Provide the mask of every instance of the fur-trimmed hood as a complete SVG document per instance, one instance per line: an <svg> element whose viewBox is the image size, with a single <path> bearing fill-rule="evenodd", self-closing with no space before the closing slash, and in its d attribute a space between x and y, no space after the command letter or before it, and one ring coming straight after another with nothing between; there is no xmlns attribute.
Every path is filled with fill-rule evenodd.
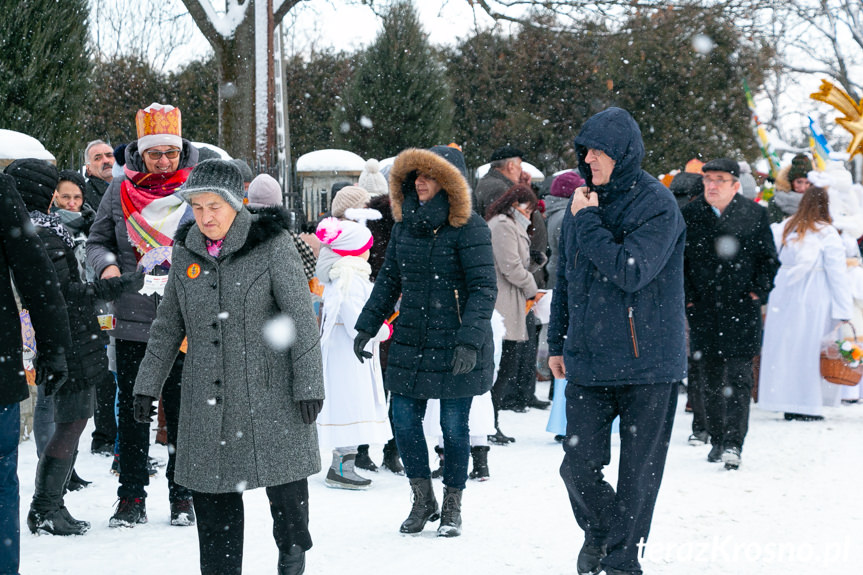
<svg viewBox="0 0 863 575"><path fill-rule="evenodd" d="M389 173L391 209L395 222L402 222L402 209L406 194L416 195L415 182L417 170L429 174L440 184L449 201L449 211L447 222L454 227L464 226L470 218L472 211L470 194L468 184L458 168L434 152L423 149L411 148L405 150L398 155Z"/></svg>

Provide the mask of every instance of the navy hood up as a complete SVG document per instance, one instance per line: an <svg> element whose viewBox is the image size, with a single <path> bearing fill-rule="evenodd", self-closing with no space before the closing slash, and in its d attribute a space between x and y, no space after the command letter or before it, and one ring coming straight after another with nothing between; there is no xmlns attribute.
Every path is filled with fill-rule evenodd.
<svg viewBox="0 0 863 575"><path fill-rule="evenodd" d="M587 187L598 192L601 202L603 197L628 190L637 182L642 173L641 166L645 153L641 132L637 123L627 111L616 107L610 107L588 119L574 141L580 173L584 175ZM616 162L608 184L595 186L592 181L592 171L585 159L588 149L597 149L603 151Z"/></svg>

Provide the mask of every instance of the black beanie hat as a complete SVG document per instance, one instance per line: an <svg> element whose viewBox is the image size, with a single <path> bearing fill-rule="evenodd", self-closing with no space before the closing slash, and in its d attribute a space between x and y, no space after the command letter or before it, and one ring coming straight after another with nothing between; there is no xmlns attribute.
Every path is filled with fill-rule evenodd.
<svg viewBox="0 0 863 575"><path fill-rule="evenodd" d="M15 161L5 168L5 173L11 176L15 181L17 189L28 210L48 213L52 198L57 186L59 178L57 168L52 164L43 160L32 158L23 158Z"/></svg>
<svg viewBox="0 0 863 575"><path fill-rule="evenodd" d="M458 149L450 146L440 145L436 145L429 149L431 151L447 160L451 164L458 168L465 180L467 180L467 169L465 160L462 152Z"/></svg>
<svg viewBox="0 0 863 575"><path fill-rule="evenodd" d="M81 189L82 193L85 193L86 183L82 175L78 172L74 170L60 170L58 178L58 187L60 182L67 181L71 182L75 184Z"/></svg>

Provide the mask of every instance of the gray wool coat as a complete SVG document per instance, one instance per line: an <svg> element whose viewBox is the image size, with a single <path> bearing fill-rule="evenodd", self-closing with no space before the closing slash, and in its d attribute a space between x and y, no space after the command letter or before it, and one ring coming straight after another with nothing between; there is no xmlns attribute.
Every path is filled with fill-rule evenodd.
<svg viewBox="0 0 863 575"><path fill-rule="evenodd" d="M315 426L303 423L297 401L325 398L318 330L301 261L282 219L270 212L254 216L244 209L236 217L225 238L219 259L209 255L198 226L180 228L176 235L168 283L152 327L146 353L138 373L134 393L158 398L184 337L188 337L188 349L183 368L175 479L179 484L204 493L231 493L241 486L246 489L278 485L306 478L322 469ZM296 335L292 345L285 351L274 350L265 340L264 330L270 320L286 317L292 319Z"/></svg>
<svg viewBox="0 0 863 575"><path fill-rule="evenodd" d="M491 232L497 284L497 297L494 308L504 317L505 332L504 339L512 341L526 341L528 337L525 317L526 300L535 296L538 290L530 261L530 239L526 230L517 223L510 216L501 214L494 217L487 222Z"/></svg>

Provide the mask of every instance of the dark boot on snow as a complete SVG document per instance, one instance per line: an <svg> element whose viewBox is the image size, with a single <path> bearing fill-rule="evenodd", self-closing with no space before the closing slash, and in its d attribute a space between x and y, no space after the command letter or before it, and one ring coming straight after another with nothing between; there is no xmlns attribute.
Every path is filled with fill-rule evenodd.
<svg viewBox="0 0 863 575"><path fill-rule="evenodd" d="M400 532L409 534L421 532L428 521L435 521L439 519L440 515L437 502L434 493L431 478L414 478L409 480L412 492L413 504L411 511L408 517L402 524L400 528Z"/></svg>
<svg viewBox="0 0 863 575"><path fill-rule="evenodd" d="M378 472L378 467L372 460L369 455L369 445L359 445L358 448L355 460L355 467L361 469L373 472Z"/></svg>
<svg viewBox="0 0 863 575"><path fill-rule="evenodd" d="M438 468L432 471L431 476L433 479L437 479L443 477L444 465L444 448L435 445L434 450L438 457L439 464Z"/></svg>
<svg viewBox="0 0 863 575"><path fill-rule="evenodd" d="M88 531L91 525L87 522L75 520L65 507L63 498L67 481L73 464L73 459L59 459L43 454L39 461L36 472L35 491L27 518L27 525L32 533L45 533L64 536L71 535L82 535Z"/></svg>
<svg viewBox="0 0 863 575"><path fill-rule="evenodd" d="M277 571L277 575L302 575L305 571L305 553L298 545L293 545L287 553L280 551L279 555Z"/></svg>
<svg viewBox="0 0 863 575"><path fill-rule="evenodd" d="M470 450L473 462L473 468L469 474L469 478L480 481L485 481L489 479L490 475L489 476L488 460L489 446L473 446Z"/></svg>
<svg viewBox="0 0 863 575"><path fill-rule="evenodd" d="M393 473L399 475L404 475L404 468L400 460L399 452L395 440L391 439L384 447L383 452L383 461L381 467L389 470Z"/></svg>
<svg viewBox="0 0 863 575"><path fill-rule="evenodd" d="M461 528L462 524L461 513L461 500L463 491L455 489L445 486L443 502L441 510L441 521L438 530L438 536L443 537L456 537L461 535Z"/></svg>

